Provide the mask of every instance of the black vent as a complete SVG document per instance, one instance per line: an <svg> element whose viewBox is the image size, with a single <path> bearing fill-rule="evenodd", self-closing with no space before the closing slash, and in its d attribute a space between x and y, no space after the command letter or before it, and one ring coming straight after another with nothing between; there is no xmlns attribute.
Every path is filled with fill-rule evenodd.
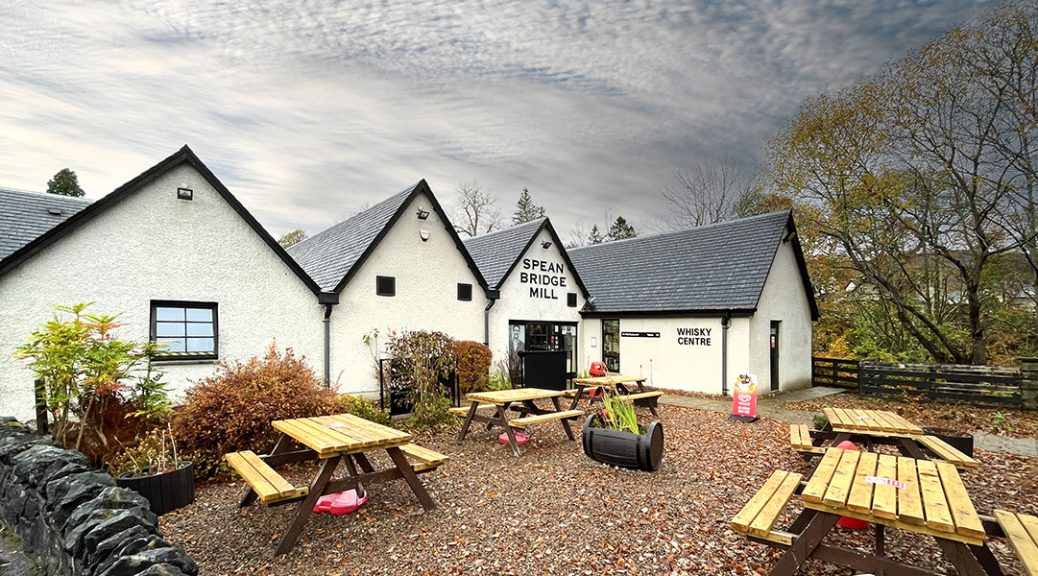
<svg viewBox="0 0 1038 576"><path fill-rule="evenodd" d="M395 277L381 276L376 276L376 292L378 296L395 296Z"/></svg>

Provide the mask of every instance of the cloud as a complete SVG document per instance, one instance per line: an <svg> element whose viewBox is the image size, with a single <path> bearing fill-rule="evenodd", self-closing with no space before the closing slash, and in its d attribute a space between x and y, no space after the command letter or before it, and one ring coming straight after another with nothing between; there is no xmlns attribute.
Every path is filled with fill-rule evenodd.
<svg viewBox="0 0 1038 576"><path fill-rule="evenodd" d="M23 2L0 6L8 33L0 41L0 184L38 190L60 167L73 167L90 196L101 196L187 142L274 235L298 227L314 232L425 177L447 204L457 183L476 179L495 192L506 215L525 185L563 231L610 210L646 229L667 210L658 192L679 168L732 155L750 169L761 160L763 140L774 134L804 98L860 79L984 7L972 2L796 1L604 2L565 0L538 2L416 0L398 3L182 2L79 3L55 16L56 7Z"/></svg>

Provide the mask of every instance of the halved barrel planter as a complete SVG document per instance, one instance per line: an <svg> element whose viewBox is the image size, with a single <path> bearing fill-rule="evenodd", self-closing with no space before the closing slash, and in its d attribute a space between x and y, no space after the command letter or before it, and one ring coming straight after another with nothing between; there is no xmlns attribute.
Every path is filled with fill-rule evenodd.
<svg viewBox="0 0 1038 576"><path fill-rule="evenodd" d="M128 473L119 476L116 480L117 486L133 489L146 498L150 503L152 512L160 516L166 513L186 506L194 502L194 495L193 466L191 462L181 461L176 469L171 471L153 474L146 468L142 469L143 474L138 476Z"/></svg>
<svg viewBox="0 0 1038 576"><path fill-rule="evenodd" d="M601 427L601 419L596 413L586 417L583 429L583 448L586 455L596 461L614 466L645 471L657 471L662 463L664 444L663 426L658 420L650 423L643 434L638 434Z"/></svg>

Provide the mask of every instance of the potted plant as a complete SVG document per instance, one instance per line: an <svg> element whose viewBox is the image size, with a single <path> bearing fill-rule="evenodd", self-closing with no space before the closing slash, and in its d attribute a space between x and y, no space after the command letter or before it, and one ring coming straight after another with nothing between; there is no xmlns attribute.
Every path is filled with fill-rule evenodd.
<svg viewBox="0 0 1038 576"><path fill-rule="evenodd" d="M659 469L663 458L664 437L662 424L658 421L652 421L646 428L639 425L633 403L615 394L607 394L603 399L603 408L587 417L583 429L583 448L586 455L596 461L620 467L645 471L655 471Z"/></svg>
<svg viewBox="0 0 1038 576"><path fill-rule="evenodd" d="M151 510L159 516L190 504L194 501L193 464L189 461L179 460L175 441L168 423L166 429L154 430L140 438L137 444L123 451L110 465L112 473L116 478L117 485L135 490L149 501Z"/></svg>

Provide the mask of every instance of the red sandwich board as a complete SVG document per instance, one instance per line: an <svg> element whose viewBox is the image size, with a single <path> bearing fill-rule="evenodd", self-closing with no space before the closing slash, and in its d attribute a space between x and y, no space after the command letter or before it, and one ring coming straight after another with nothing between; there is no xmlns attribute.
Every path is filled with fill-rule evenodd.
<svg viewBox="0 0 1038 576"><path fill-rule="evenodd" d="M737 377L733 392L733 397L730 418L746 422L754 422L757 418L756 409L757 387L757 377L753 374L741 374Z"/></svg>

